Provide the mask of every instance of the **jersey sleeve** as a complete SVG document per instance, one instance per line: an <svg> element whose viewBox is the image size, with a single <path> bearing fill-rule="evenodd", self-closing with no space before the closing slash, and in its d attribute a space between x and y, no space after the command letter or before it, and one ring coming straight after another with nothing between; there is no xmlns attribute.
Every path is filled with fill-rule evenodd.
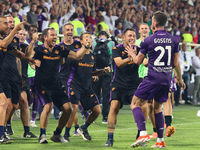
<svg viewBox="0 0 200 150"><path fill-rule="evenodd" d="M140 52L145 55L146 55L148 51L148 47L149 43L147 39L144 39L141 43L140 48Z"/></svg>
<svg viewBox="0 0 200 150"><path fill-rule="evenodd" d="M60 47L61 51L60 49L61 53L61 57L68 57L70 50L66 48L64 46Z"/></svg>
<svg viewBox="0 0 200 150"><path fill-rule="evenodd" d="M112 50L112 55L113 59L117 57L121 57L119 50L120 50L119 47L114 47Z"/></svg>
<svg viewBox="0 0 200 150"><path fill-rule="evenodd" d="M36 59L42 60L43 55L40 50L40 47L36 47L34 48L35 54L33 58Z"/></svg>
<svg viewBox="0 0 200 150"><path fill-rule="evenodd" d="M8 46L7 49L10 50L14 50L15 49L20 50L19 39L15 37L14 37L12 41Z"/></svg>
<svg viewBox="0 0 200 150"><path fill-rule="evenodd" d="M174 47L175 45L174 53L179 53L179 40L178 42L177 38L173 38L175 39L175 42Z"/></svg>

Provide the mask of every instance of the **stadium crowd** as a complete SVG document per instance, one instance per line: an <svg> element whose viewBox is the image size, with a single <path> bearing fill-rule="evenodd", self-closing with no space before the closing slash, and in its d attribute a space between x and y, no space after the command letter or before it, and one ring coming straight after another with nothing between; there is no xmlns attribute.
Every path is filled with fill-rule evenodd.
<svg viewBox="0 0 200 150"><path fill-rule="evenodd" d="M44 35L49 33L53 27L57 34L64 34L64 43L61 38L57 38L55 42L61 46L65 47L67 45L74 50L69 52L69 54L64 53L60 56L74 59L73 68L75 68L76 61L83 57L84 53L89 54L91 58L94 56L87 51L89 45L95 54L95 66L97 70L98 78L94 77L94 81L91 84L85 83L86 87L79 86L78 82L86 76L91 77L87 73L93 71L90 70L81 77L70 80L71 85L69 91L68 87L65 89L74 101L72 103L73 112L68 105L60 104L55 103L54 110L56 113L55 118L59 119L59 110L65 112L61 116L57 127L51 140L57 142L69 142L69 133L73 122L75 129L75 135L81 134L85 140L92 140L86 128L97 118L100 113L100 107L92 102L92 107L87 106L83 100L90 99L91 101L102 100L102 123L108 123L109 117L110 82L112 81L114 67L112 64L112 56L118 54L112 54L112 49L120 43L124 35L128 32L134 31L137 38L142 40L155 32L151 29L152 23L152 18L155 12L160 11L164 12L167 17L167 22L164 28L167 32L176 37L177 41L181 42L179 62L180 63L182 78L175 71L175 85L178 87L174 94L175 107L179 105L180 95L186 104L198 104L200 101L200 47L195 48L186 44L196 43L200 43L200 0L191 0L187 1L183 0L127 0L48 0L5 0L0 3L0 16L6 16L13 30L15 26L19 28L17 37L20 43L26 43L29 51L36 46L34 59L42 59L38 54L43 47L41 46L37 49L37 45L43 45L44 43ZM29 126L36 127L35 121L38 110L40 106L41 96L46 89L41 89L45 87L38 81L44 82L43 78L36 76L35 84L36 90L26 91L32 87L35 74L35 69L31 63L33 60L29 59L28 69L26 71L30 86L25 90L27 95L31 94L31 97L28 96L29 102L33 103L31 122L29 123L30 113L28 109L28 103L24 102L22 92L21 95L22 99L19 100L24 128L24 137L36 137L30 130ZM52 106L43 103L44 108L39 111L41 123L39 143L48 143L45 134L49 115ZM68 67L69 59L62 59L63 63L60 67L60 79L65 86L69 85L65 80L70 78L71 74L67 77L63 77L65 72L61 72ZM76 113L78 107L86 121L80 128L78 124ZM12 118L10 115L6 117L7 122L6 131L9 136L13 134L11 126ZM190 99L188 93L190 86L191 74L195 74L194 83L194 89ZM105 55L106 60L102 61L97 55L103 49L109 50ZM109 136L113 137L114 130L110 131L115 127L116 123L114 120L110 120L114 125L108 125ZM185 80L186 88L182 91L178 81ZM83 40L91 37L87 33L93 37L92 45ZM98 98L91 98L93 93L89 90L91 85ZM123 106L113 103L113 112ZM78 86L84 90L80 92L77 99L76 91ZM66 125L64 138L59 136L65 125ZM16 108L14 104L9 110L11 115ZM106 146L112 146L113 141L108 139ZM135 85L139 85L140 80L138 77L138 81L134 81ZM147 25L146 30L141 28L142 25ZM82 66L91 64L85 63L83 58ZM26 57L30 57L28 52L24 52ZM24 23L25 29L19 30ZM75 69L75 73L83 71ZM90 82L90 79L85 78L85 81ZM91 94L90 98L83 96ZM64 118L63 116L69 116L72 113L71 117ZM138 147L137 142L132 147ZM43 34L36 37L38 32ZM62 98L66 95L61 92ZM148 141L144 141L139 144L144 144ZM83 111L85 110L91 109L90 112ZM139 48L141 41L139 44L135 42ZM13 104L13 98L6 96L11 99ZM75 49L80 49L77 53ZM49 88L46 83L45 88ZM166 126L171 126L171 122ZM195 50L195 56L192 54ZM33 62L37 64L41 62ZM101 64L105 61L105 65ZM148 34L143 32L148 31ZM49 59L54 56L49 56ZM100 43L106 43L105 45ZM165 144L161 146L165 147Z"/></svg>

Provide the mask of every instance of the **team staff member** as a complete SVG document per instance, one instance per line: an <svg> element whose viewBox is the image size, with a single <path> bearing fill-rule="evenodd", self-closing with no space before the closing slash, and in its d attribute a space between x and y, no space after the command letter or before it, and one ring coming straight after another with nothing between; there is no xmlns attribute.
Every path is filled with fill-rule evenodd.
<svg viewBox="0 0 200 150"><path fill-rule="evenodd" d="M15 36L12 42L7 48L9 51L8 50L5 54L5 57L3 63L3 69L2 67L3 73L2 72L3 78L3 89L8 99L8 106L7 110L6 117L5 121L7 122L9 118L13 115L14 111L18 108L18 104L20 95L20 89L19 76L17 68L16 60L16 56L23 60L28 61L30 60L31 54L32 53L31 49L27 49L26 54L23 53L19 51L19 39L16 37ZM7 15L6 17L8 21L8 25L11 32L14 28L15 24L13 17L11 15ZM11 52L10 50L11 50L15 50ZM15 52L14 54L12 53ZM11 125L10 128L11 130Z"/></svg>
<svg viewBox="0 0 200 150"><path fill-rule="evenodd" d="M131 57L129 57L125 51L125 48L129 45L133 46L131 47L136 47L135 44L136 38L136 34L135 30L131 28L128 28L124 30L123 34L123 38L124 44L119 45L113 48L112 53L113 58L114 62L114 75L111 84L111 92L110 107L110 111L108 117L108 137L107 141L104 146L109 147L113 146L113 137L117 121L117 116L120 108L122 108L124 103L126 102L130 104L131 102L132 96L134 95L135 91L140 83L140 80L138 74L138 65L137 65L133 62Z"/></svg>
<svg viewBox="0 0 200 150"><path fill-rule="evenodd" d="M19 60L17 64L18 65L18 69L20 78L21 87L20 92L21 92L19 100L19 105L21 110L20 115L22 122L22 123L24 126L24 137L33 138L37 137L31 132L30 131L30 122L29 124L30 116L30 112L29 108L28 101L30 95L29 90L30 90L28 77L27 73L28 67L28 62L23 60L21 61ZM20 51L24 53L25 54L28 47L32 49L37 41L38 37L37 33L33 34L32 39L32 41L30 45L25 44L24 42L26 38L26 30L24 29L22 30L20 30L16 36L19 38L20 46Z"/></svg>
<svg viewBox="0 0 200 150"><path fill-rule="evenodd" d="M71 50L76 51L77 51L82 47L80 41L78 41L73 39L74 31L74 27L72 23L66 23L63 27L63 33L64 37L65 37L63 41L58 44L61 46L62 46L66 47ZM66 58L62 58L61 63L61 68L59 74L59 78L62 84L65 86L65 89L68 93L68 87L67 83L70 75L71 70L70 67L70 60ZM78 117L74 117L76 118L73 120L70 119L67 124L65 130L64 138L69 141L69 137L68 139L69 135L70 137L69 132L70 130L73 122L74 120L75 126L74 125L76 134L79 127L78 122ZM78 133L77 135L79 135Z"/></svg>
<svg viewBox="0 0 200 150"><path fill-rule="evenodd" d="M7 98L3 90L2 83L2 67L3 61L5 54L6 51L8 50L7 47L12 41L16 33L24 27L23 24L23 22L17 25L11 32L10 31L8 25L8 21L6 17L0 16L0 51L0 144L7 144L12 142L13 141L6 136L5 137L4 130L5 122L7 106L8 102L7 103ZM4 36L7 35L6 37ZM9 35L9 31L10 33Z"/></svg>
<svg viewBox="0 0 200 150"><path fill-rule="evenodd" d="M98 117L101 111L101 109L97 98L92 89L92 72L95 70L94 55L91 51L91 50L92 49L88 48L85 55L84 56L81 60L76 61L72 61L70 62L71 70L70 76L68 81L68 85L71 92L67 94L69 95L72 105L73 109L73 112L70 118L70 123L67 123L68 127L71 127L76 113L77 113L79 99L85 111L90 110L91 110L91 112L87 118L87 119L83 125L77 129L78 133L82 136L84 140L91 140L91 136L89 134L87 129L93 121L95 121L97 117ZM90 42L90 43L89 47L91 47L92 43L92 38L90 33L86 32L80 36L80 40L82 40L84 36L88 38ZM104 68L105 72L109 72L110 68L111 67L106 67ZM69 133L66 134L69 135Z"/></svg>
<svg viewBox="0 0 200 150"><path fill-rule="evenodd" d="M59 67L61 57L66 57L77 60L83 57L87 50L86 48L91 44L87 37L83 36L83 38L81 41L82 45L81 49L77 52L67 50L64 46L62 47L56 45L57 34L54 28L47 28L42 32L43 36L43 43L45 44L34 48L35 53L34 55L34 59L37 59L37 64L35 80L34 84L37 94L40 98L41 102L43 105L43 110L40 119L40 132L39 143L48 143L46 136L46 130L49 118L49 116L53 106L53 102L57 107L57 108L63 111L63 113L60 118L56 130L51 138L51 141L64 143L68 142L60 135L70 116L72 111L71 104L69 100L65 90L62 86L58 79Z"/></svg>

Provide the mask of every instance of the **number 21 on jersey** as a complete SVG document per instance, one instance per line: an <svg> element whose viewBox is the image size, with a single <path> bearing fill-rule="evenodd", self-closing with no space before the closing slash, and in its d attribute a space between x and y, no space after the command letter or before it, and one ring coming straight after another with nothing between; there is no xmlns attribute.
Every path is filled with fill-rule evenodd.
<svg viewBox="0 0 200 150"><path fill-rule="evenodd" d="M168 57L167 66L170 66L171 62L171 46L166 46L165 48L162 46L158 46L154 49L157 53L157 51L161 51L161 53L160 54L154 62L154 66L165 66L165 62L161 62L161 60L165 54L166 51L168 51Z"/></svg>

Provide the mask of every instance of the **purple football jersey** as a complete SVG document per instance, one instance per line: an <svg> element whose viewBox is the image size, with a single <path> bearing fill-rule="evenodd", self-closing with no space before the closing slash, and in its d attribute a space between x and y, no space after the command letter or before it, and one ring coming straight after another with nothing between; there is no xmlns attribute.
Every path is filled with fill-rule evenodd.
<svg viewBox="0 0 200 150"><path fill-rule="evenodd" d="M179 43L176 37L175 37L164 30L157 30L154 34L144 39L140 46L141 46L140 52L144 54L144 55L148 54L149 58L148 71L148 76L144 79L146 80L152 84L171 85L172 75L173 63L174 53L179 53Z"/></svg>

